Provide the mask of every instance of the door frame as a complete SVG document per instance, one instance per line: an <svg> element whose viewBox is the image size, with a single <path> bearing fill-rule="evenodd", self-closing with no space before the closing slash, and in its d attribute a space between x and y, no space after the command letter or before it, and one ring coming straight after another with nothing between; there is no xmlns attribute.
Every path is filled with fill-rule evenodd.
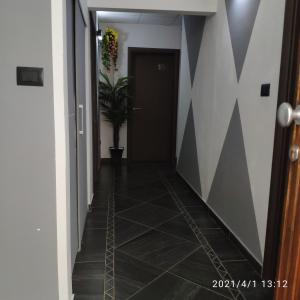
<svg viewBox="0 0 300 300"><path fill-rule="evenodd" d="M171 115L172 113L172 121L171 144L170 162L172 165L176 165L177 158L176 157L176 151L177 129L177 117L178 105L179 83L180 57L180 49L149 48L133 47L128 47L128 77L132 79L134 71L133 65L134 57L138 54L169 54L173 56L174 62L174 76L175 80L174 89L174 97L172 110ZM132 124L129 117L127 124L127 158L128 162L132 162L132 151L131 147L132 133ZM129 84L129 89L130 95L132 90L132 85Z"/></svg>
<svg viewBox="0 0 300 300"><path fill-rule="evenodd" d="M85 37L86 38L87 31L88 25L88 20L85 15L82 3L82 0L74 0L74 61L74 65L75 87L75 108L76 130L76 167L77 189L77 218L78 224L77 228L78 232L78 252L81 252L82 240L86 219L87 214L85 213L83 220L80 215L81 209L80 204L80 188L79 167L79 137L78 137L80 129L79 128L78 109L80 101L78 99L78 92L77 69L77 63L76 61L77 57L76 46L77 38L76 27L77 21L76 8L77 4L84 25ZM87 148L87 143L86 136L87 132L86 119L86 115L87 101L90 100L84 97L85 102L83 108L83 117L84 123L83 121L85 139L86 155L86 160L88 159ZM86 46L84 43L85 51L85 56L84 58L86 66L86 59L87 51ZM86 75L84 80L85 84L85 92L87 88ZM88 200L86 203L86 212L88 211ZM87 179L86 177L86 185L87 183Z"/></svg>
<svg viewBox="0 0 300 300"><path fill-rule="evenodd" d="M99 129L100 123L98 101L98 95L97 90L98 86L97 81L97 49L98 45L97 38L97 29L93 19L93 15L94 11L89 13L90 23L90 53L91 75L91 100L92 116L91 114L92 120L92 136L93 154L92 158L93 164L93 193L95 193L95 186L99 176L100 168L101 153L100 148L100 133L99 135L100 127Z"/></svg>
<svg viewBox="0 0 300 300"><path fill-rule="evenodd" d="M291 129L281 128L276 121L271 179L269 204L267 224L266 240L262 273L264 279L275 281L278 263L282 224L284 202L287 189L288 169L289 162L288 159L288 152L290 144L291 134ZM286 4L282 50L280 76L278 98L277 107L284 102L288 102L294 107L295 101L294 97L295 85L295 78L297 70L296 62L297 60L297 48L300 29L300 5L298 0L286 0Z"/></svg>

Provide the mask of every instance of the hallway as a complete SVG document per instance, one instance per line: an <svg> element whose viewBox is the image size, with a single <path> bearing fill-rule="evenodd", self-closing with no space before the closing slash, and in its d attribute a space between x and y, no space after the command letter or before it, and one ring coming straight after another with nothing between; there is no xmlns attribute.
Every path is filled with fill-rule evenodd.
<svg viewBox="0 0 300 300"><path fill-rule="evenodd" d="M252 265L243 255L206 207L176 173L168 167L151 164L139 164L132 166L124 166L115 171L108 165L103 166L91 210L87 217L81 252L78 253L73 274L73 291L77 300L114 299L167 300L198 299L212 300L217 299L269 299L270 289L260 287L238 288L213 287L213 281L224 282L226 280L245 281L253 280L259 286L260 278L258 273Z"/></svg>

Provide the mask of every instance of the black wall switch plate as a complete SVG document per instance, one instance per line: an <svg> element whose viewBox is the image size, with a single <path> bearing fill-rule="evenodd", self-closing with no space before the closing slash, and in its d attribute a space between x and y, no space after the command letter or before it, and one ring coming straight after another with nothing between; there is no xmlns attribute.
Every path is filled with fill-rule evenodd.
<svg viewBox="0 0 300 300"><path fill-rule="evenodd" d="M270 90L271 84L262 84L261 87L261 97L269 97L270 95Z"/></svg>
<svg viewBox="0 0 300 300"><path fill-rule="evenodd" d="M43 86L43 68L27 67L17 67L17 85L30 86Z"/></svg>

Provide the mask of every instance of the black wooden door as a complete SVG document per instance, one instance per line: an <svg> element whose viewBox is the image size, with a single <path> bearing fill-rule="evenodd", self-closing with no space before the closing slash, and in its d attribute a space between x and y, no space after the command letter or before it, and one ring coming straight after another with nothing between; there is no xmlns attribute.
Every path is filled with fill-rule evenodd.
<svg viewBox="0 0 300 300"><path fill-rule="evenodd" d="M133 105L134 109L129 123L128 144L129 157L130 161L171 162L174 151L175 123L176 116L177 96L177 74L178 70L177 61L177 52L164 50L141 50L133 50L129 55L129 75L133 77L131 84L131 92L133 96Z"/></svg>

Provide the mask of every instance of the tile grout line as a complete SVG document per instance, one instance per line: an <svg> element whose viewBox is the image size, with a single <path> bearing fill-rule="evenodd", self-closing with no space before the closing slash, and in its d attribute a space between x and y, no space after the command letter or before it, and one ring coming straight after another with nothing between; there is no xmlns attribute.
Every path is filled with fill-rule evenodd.
<svg viewBox="0 0 300 300"><path fill-rule="evenodd" d="M80 261L75 263L77 264L92 263L105 263L105 261L103 260L98 260L100 261L94 260L90 260L92 261L86 260L88 261Z"/></svg>
<svg viewBox="0 0 300 300"><path fill-rule="evenodd" d="M229 296L224 295L197 283L193 281L176 274L171 271L177 264L183 262L181 261L176 263L166 270L160 267L154 266L154 267L164 273L162 274L161 274L153 279L152 282L154 281L163 275L167 273L176 277L180 278L197 286L204 289L216 294L217 294L227 299L232 299L227 297ZM143 260L133 256L122 250L118 249L116 249L118 252L123 254L129 257L138 261L139 262L149 266L149 267L153 267L148 262L143 261ZM203 248L202 247L201 245L194 250L186 257L185 256L184 260L188 258L189 256L193 255L193 253ZM142 291L145 286L136 292ZM129 296L130 297L134 295Z"/></svg>
<svg viewBox="0 0 300 300"><path fill-rule="evenodd" d="M184 261L186 259L201 248L201 246L199 246L181 259L181 260L177 262L166 270L164 271L163 272L163 273L156 277L134 293L127 298L126 299L126 300L130 300L131 298L139 293L154 282L166 274L170 272L169 271L177 265Z"/></svg>
<svg viewBox="0 0 300 300"><path fill-rule="evenodd" d="M184 280L200 287L213 293L223 297L226 299L230 299L231 300L231 298L228 298L228 296L222 294L205 286L199 284L193 281L183 277L177 274L172 272L173 271L170 271L166 272L174 276Z"/></svg>
<svg viewBox="0 0 300 300"><path fill-rule="evenodd" d="M116 216L119 218L135 224L150 228L150 229L154 229L154 227L147 225L144 224L134 220L121 216ZM170 218L166 220L166 221L167 222L181 215L181 213L178 214L178 215L170 217ZM160 226L163 225L165 222L165 220L164 222L157 223L159 224L156 226Z"/></svg>
<svg viewBox="0 0 300 300"><path fill-rule="evenodd" d="M143 201L138 204L132 206L126 209L118 211L118 213L117 211L115 215L118 216L120 216L118 215L124 212L126 212L134 208L140 207L141 206L147 203L147 201ZM138 201L138 200L130 198L126 198L129 199L133 200Z"/></svg>
<svg viewBox="0 0 300 300"><path fill-rule="evenodd" d="M183 262L181 261L179 262L177 262L166 270L160 267L156 266L154 266L154 267L164 273L168 273L175 276L185 280L186 281L193 283L193 284L218 294L218 293L213 290L209 289L209 288L204 286L189 279L183 277L171 271L177 264ZM116 249L117 251L118 252L129 257L138 261L139 262L149 266L149 267L153 267L151 264L126 252L124 250ZM202 246L198 246L197 248L193 250L189 255L184 258L184 260L188 258L196 252L201 249L202 249ZM229 299L232 299L222 294L221 295ZM153 281L157 279L161 274L160 275L152 280Z"/></svg>
<svg viewBox="0 0 300 300"><path fill-rule="evenodd" d="M175 211L174 209L167 208L163 206L152 203L152 201L158 200L164 196L169 195L168 193L167 193L162 196L157 197L159 198L154 198L150 200L146 201L142 201L141 203L137 204L123 210L121 210L115 213L116 216L118 216L124 212L126 212L134 208L136 208L143 205L147 204L160 208L168 210L172 212L176 212ZM127 198L129 199L137 201L139 201L139 200L131 198Z"/></svg>
<svg viewBox="0 0 300 300"><path fill-rule="evenodd" d="M228 280L233 281L232 277L228 271L222 263L222 262L213 249L210 245L206 238L201 231L190 214L185 207L167 178L166 178L160 173L161 180L169 192L171 196L175 202L178 208L182 213L188 224L196 236L202 246L203 249L209 258L218 273L223 281ZM237 300L241 299L246 300L244 296L239 289L229 287L228 289L233 297L232 300Z"/></svg>
<svg viewBox="0 0 300 300"><path fill-rule="evenodd" d="M163 193L153 197L154 198L152 198L148 200L142 200L142 201L137 198L133 197L125 196L121 194L118 193L114 194L118 197L125 198L123 199L128 199L136 201L140 201L142 205L143 204L150 203L151 201L158 200L158 199L163 197L167 195L169 195L168 191L167 191ZM125 211L133 207L130 207L130 208L123 210ZM139 204L135 205L137 206L141 205Z"/></svg>
<svg viewBox="0 0 300 300"><path fill-rule="evenodd" d="M136 237L124 242L118 246L117 247L118 249L121 245L122 246L128 242L129 242L139 237L152 230L165 234L177 239L196 244L196 243L192 241L177 235L166 232L158 229L160 226L171 221L176 218L184 215L181 213L177 215L169 219L168 219L162 223L160 223L156 226L158 227L152 227L135 221L131 221L131 220L124 217L119 217L119 218L129 221L138 225L142 225L149 228L148 229L148 230L136 236Z"/></svg>
<svg viewBox="0 0 300 300"><path fill-rule="evenodd" d="M108 199L107 227L106 238L105 262L104 285L104 300L115 300L115 284L114 259L115 237L115 179L115 172L113 169L112 180L112 188L111 193Z"/></svg>
<svg viewBox="0 0 300 300"><path fill-rule="evenodd" d="M224 259L220 261L227 263L228 262L243 262L247 261L247 262L249 261L245 258L246 259Z"/></svg>

